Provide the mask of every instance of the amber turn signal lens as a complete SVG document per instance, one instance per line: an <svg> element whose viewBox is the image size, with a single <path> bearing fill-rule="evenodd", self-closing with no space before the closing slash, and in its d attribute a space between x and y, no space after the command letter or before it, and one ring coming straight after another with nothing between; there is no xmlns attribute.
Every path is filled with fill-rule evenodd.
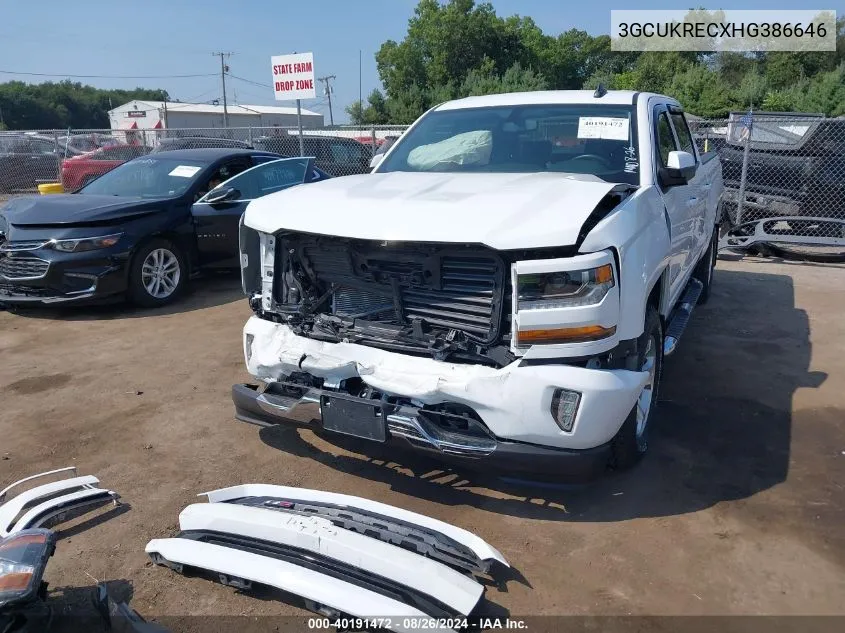
<svg viewBox="0 0 845 633"><path fill-rule="evenodd" d="M596 283L602 284L603 283L613 283L613 272L611 264L606 264L595 269Z"/></svg>
<svg viewBox="0 0 845 633"><path fill-rule="evenodd" d="M532 330L518 330L517 335L518 346L523 346L529 344L554 344L595 341L606 338L615 334L616 326L606 328L596 325L582 327Z"/></svg>
<svg viewBox="0 0 845 633"><path fill-rule="evenodd" d="M28 573L11 573L0 576L0 592L19 592L27 589L32 579L32 573L26 572Z"/></svg>

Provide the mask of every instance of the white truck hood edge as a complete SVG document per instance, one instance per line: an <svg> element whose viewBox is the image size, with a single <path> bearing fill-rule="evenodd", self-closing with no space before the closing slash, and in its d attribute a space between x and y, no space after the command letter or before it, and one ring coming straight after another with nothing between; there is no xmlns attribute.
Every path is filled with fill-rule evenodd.
<svg viewBox="0 0 845 633"><path fill-rule="evenodd" d="M574 245L584 222L604 196L616 186L592 176L543 172L537 173L425 173L391 172L342 177L292 188L262 197L249 203L243 221L248 227L267 233L288 230L369 240L456 243L480 243L499 250Z"/></svg>

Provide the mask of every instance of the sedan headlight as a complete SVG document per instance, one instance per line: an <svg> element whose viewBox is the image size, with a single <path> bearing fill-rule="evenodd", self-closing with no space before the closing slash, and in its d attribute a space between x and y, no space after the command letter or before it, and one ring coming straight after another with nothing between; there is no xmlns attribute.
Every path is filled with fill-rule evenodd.
<svg viewBox="0 0 845 633"><path fill-rule="evenodd" d="M517 276L518 295L517 310L566 308L599 304L615 284L612 265L606 264L598 267L573 271L521 274Z"/></svg>
<svg viewBox="0 0 845 633"><path fill-rule="evenodd" d="M107 248L115 245L123 234L120 233L111 235L88 238L71 239L57 240L52 243L52 247L56 250L63 252L81 252Z"/></svg>

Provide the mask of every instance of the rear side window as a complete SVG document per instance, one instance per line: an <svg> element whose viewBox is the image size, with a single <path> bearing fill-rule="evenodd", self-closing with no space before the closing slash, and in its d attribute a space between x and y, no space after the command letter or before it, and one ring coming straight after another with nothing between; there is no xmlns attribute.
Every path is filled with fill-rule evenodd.
<svg viewBox="0 0 845 633"><path fill-rule="evenodd" d="M666 113L662 112L659 116L656 129L658 151L662 166L667 166L669 153L678 149L675 143L668 117Z"/></svg>
<svg viewBox="0 0 845 633"><path fill-rule="evenodd" d="M692 136L684 116L682 113L672 113L671 117L680 145L680 149L691 154L695 155Z"/></svg>

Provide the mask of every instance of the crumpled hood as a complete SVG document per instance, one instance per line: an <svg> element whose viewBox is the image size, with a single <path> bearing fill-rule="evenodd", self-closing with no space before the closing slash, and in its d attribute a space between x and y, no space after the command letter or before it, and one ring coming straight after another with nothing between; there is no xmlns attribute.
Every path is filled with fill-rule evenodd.
<svg viewBox="0 0 845 633"><path fill-rule="evenodd" d="M554 173L423 173L391 172L341 177L283 191L257 199L248 205L244 221L247 226L266 233L273 233L282 229L371 240L463 243L480 243L499 250L573 245L582 225L604 196L616 186L592 176Z"/></svg>
<svg viewBox="0 0 845 633"><path fill-rule="evenodd" d="M114 221L150 212L162 208L161 200L137 197L121 197L102 195L57 194L53 195L42 195L13 198L0 208L0 213L10 225L22 227L30 225L70 225L84 223L97 223Z"/></svg>

